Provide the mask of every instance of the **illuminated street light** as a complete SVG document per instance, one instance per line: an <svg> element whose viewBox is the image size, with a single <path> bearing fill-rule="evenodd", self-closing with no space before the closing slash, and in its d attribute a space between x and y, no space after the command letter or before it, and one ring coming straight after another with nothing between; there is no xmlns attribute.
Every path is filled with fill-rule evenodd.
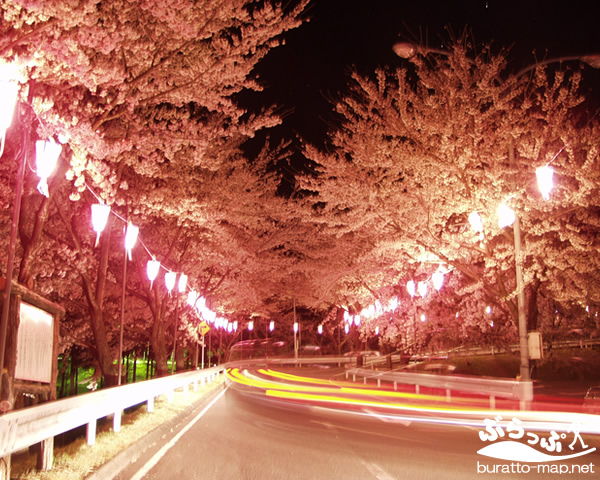
<svg viewBox="0 0 600 480"><path fill-rule="evenodd" d="M269 326L269 331L272 332L273 332L275 327L275 323L274 321L270 321Z"/></svg>
<svg viewBox="0 0 600 480"><path fill-rule="evenodd" d="M253 321L249 321L248 324L247 329L248 327L248 331L253 331L254 323Z"/></svg>

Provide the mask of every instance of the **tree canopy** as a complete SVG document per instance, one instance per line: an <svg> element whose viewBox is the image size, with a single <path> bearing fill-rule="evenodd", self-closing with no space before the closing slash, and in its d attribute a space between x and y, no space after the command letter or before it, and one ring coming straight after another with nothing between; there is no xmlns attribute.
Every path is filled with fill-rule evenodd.
<svg viewBox="0 0 600 480"><path fill-rule="evenodd" d="M343 122L331 131L327 146L304 145L304 156L314 169L296 178L297 190L290 196L278 195L280 178L273 167L290 159L289 144L268 143L251 155L242 147L259 132L281 122L273 105L252 112L240 107L240 94L262 89L253 71L257 63L283 40L286 31L300 26L307 0L283 7L270 1L182 1L175 5L161 1L2 1L0 63L16 66L20 82L20 110L9 133L0 172L0 196L6 220L13 204L16 165L25 157L33 170L33 140L55 138L64 146L47 198L36 192L34 174L27 173L19 229L18 280L68 308L62 331L63 349L83 348L105 376L114 382L123 290L125 285L125 352L150 343L161 375L166 373L167 358L176 342L183 346L196 343L199 318L184 296L163 288L165 272L186 273L192 287L219 316L240 320L278 318L290 323L299 311L314 324L323 322L326 336L340 348L343 312L365 316L360 328L365 339L379 333L379 343L389 349L467 342L511 341L517 317L513 227L497 227L496 208L505 201L517 213L522 231L522 253L530 329L568 327L587 308L595 312L600 298L597 239L599 203L598 123L580 89L586 66L540 66L516 73L510 69L509 52L473 47L465 36L443 51L422 51L393 71L382 69L369 76L353 75L348 90L333 107ZM97 245L90 218L90 204L110 204L113 214ZM546 201L535 186L536 167L552 165L556 187ZM140 226L140 240L127 263L122 241L127 221ZM162 272L152 284L146 276L146 261L159 260ZM409 280L429 285L428 293L410 294L405 287ZM2 222L0 242L6 248L11 222ZM445 275L440 292L431 287L434 273ZM477 232L469 220L474 211L483 221Z"/></svg>

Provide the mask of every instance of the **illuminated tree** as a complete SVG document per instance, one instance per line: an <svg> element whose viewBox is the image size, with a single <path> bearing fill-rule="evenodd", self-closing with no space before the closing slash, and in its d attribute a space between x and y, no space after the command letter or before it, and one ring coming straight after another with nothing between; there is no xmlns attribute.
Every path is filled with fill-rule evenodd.
<svg viewBox="0 0 600 480"><path fill-rule="evenodd" d="M507 200L520 216L523 235L525 282L528 294L530 328L537 326L537 303L554 299L558 301L597 302L599 297L597 258L587 255L597 229L598 179L597 121L585 114L586 103L580 85L583 68L549 71L542 67L517 75L510 73L505 52L496 55L488 48L473 52L464 38L446 52L418 55L394 72L377 71L374 78L354 75L351 91L335 108L344 120L342 127L331 133L331 146L327 151L307 146L306 155L318 165L316 175L303 178L299 188L316 193L305 200L315 213L311 218L327 233L337 238L353 236L373 246L351 278L365 277L365 271L374 280L370 289L376 293L383 287L381 271L388 270L398 274L394 282L404 285L408 279L428 280L440 264L461 280L454 283L455 305L470 305L460 316L465 324L485 324L484 305L492 304L505 312L504 322L517 324L513 237L511 228L499 229L494 215L499 204ZM543 200L535 184L535 168L550 163L554 167L557 186L549 201ZM485 219L481 236L473 230L467 218L475 210ZM365 288L355 295L369 298Z"/></svg>
<svg viewBox="0 0 600 480"><path fill-rule="evenodd" d="M183 1L176 5L163 1L3 2L0 26L0 56L21 68L24 100L27 86L31 93L33 137L61 136L66 142L64 160L68 186L55 184L50 201L38 199L26 192L20 230L23 249L19 278L37 290L66 301L86 300L94 337L96 359L109 384L115 381L115 330L118 308L122 239L118 227L112 234L110 224L102 235L97 258L93 251L94 238L85 234L89 226L89 204L96 201L89 191L113 207L113 211L141 226L161 220L170 226L163 230L185 227L190 235L211 232L210 245L204 244L202 248L225 244L230 252L220 251L214 257L244 253L218 234L245 230L237 221L228 220L235 198L222 202L229 192L256 192L259 184L245 185L252 175L254 183L264 173L263 164L251 171L239 148L260 129L277 124L280 120L268 109L253 114L238 107L236 96L244 92L261 89L252 72L257 62L281 41L283 32L301 25L299 16L307 2L285 9L270 2L227 1ZM6 150L3 167L2 203L9 208L14 197L9 187L20 146L11 138L12 147ZM255 203L244 202L236 195L238 208L248 220ZM246 233L246 239L256 233L256 220ZM219 274L227 272L227 267L213 263ZM262 193L265 198L275 190L276 185ZM73 289L73 278L79 278L81 285ZM274 179L265 175L267 185Z"/></svg>

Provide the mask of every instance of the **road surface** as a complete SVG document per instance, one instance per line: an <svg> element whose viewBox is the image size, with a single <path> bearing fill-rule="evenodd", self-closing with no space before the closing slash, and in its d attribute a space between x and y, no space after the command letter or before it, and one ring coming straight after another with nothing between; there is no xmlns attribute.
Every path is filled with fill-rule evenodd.
<svg viewBox="0 0 600 480"><path fill-rule="evenodd" d="M414 420L387 416L367 416L364 409L344 412L270 399L259 393L228 388L212 404L201 411L151 458L144 458L127 467L117 478L138 480L197 479L290 479L375 479L380 480L403 479L537 479L596 479L600 474L600 438L582 435L582 440L589 449L596 447L596 451L580 457L559 462L534 463L500 460L477 454L478 450L487 445L480 437L481 427L419 422L417 415ZM568 438L564 442L564 453L568 453Z"/></svg>

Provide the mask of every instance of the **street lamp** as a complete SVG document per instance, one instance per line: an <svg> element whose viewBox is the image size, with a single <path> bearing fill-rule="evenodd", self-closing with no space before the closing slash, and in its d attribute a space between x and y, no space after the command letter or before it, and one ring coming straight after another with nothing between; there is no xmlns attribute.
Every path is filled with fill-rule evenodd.
<svg viewBox="0 0 600 480"><path fill-rule="evenodd" d="M533 393L529 368L529 355L526 312L523 285L520 221L519 216L504 204L498 212L503 226L513 225L516 281L521 364L520 362L520 379L524 381L523 392L523 400L526 402L532 399ZM600 68L600 54L593 55L565 56L552 58L537 62L518 71L512 78L517 78L539 67L553 63L571 61L577 61L585 63L594 68ZM448 57L452 52L427 48L407 42L398 42L393 47L394 52L401 58L409 59L417 55L439 54ZM550 192L553 172L549 166L539 168L536 172L543 198L547 200ZM479 238L483 240L483 228L479 215L475 212L469 215L469 220L474 230L479 233ZM514 146L511 138L509 155L511 164L514 164Z"/></svg>

